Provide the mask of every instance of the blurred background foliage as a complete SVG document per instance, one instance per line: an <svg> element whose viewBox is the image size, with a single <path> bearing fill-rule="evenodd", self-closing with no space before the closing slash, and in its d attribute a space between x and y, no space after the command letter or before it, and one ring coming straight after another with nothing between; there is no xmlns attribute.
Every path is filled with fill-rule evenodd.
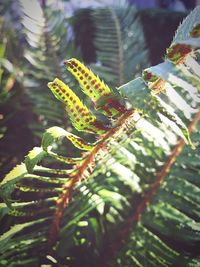
<svg viewBox="0 0 200 267"><path fill-rule="evenodd" d="M112 87L117 87L139 75L144 68L159 63L164 54L166 47L170 44L175 30L180 22L187 14L187 10L177 11L166 9L167 5L162 1L153 9L142 9L140 4L135 1L60 1L25 1L21 0L15 1L3 0L0 5L0 25L1 29L0 58L0 80L1 84L0 101L1 108L0 121L0 164L2 176L21 160L31 147L40 144L41 136L45 129L54 125L60 126L72 132L67 115L47 88L47 82L57 77L67 82L74 91L83 99L85 98L78 89L77 83L66 72L63 65L63 61L68 58L75 57L87 64L108 84ZM69 144L63 150L67 150L70 155L75 152ZM138 4L139 9L135 8Z"/></svg>

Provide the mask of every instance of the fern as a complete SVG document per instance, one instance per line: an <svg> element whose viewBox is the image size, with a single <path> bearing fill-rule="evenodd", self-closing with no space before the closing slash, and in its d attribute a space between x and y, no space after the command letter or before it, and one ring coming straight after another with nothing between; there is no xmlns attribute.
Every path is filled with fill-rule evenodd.
<svg viewBox="0 0 200 267"><path fill-rule="evenodd" d="M23 69L24 75L23 84L32 102L33 112L36 118L34 123L30 126L36 136L41 137L43 132L46 128L56 124L63 127L69 124L66 117L64 109L60 109L59 105L45 88L48 81L53 78L55 74L61 79L67 79L68 82L72 82L65 75L62 65L63 56L64 58L69 53L73 53L72 42L68 36L69 23L64 13L61 9L54 10L53 3L42 6L40 5L39 1L34 1L31 5L24 1L20 1L21 10L22 14L21 18L23 27L23 31L26 38L27 43L24 55L25 60ZM36 10L36 12L31 12L31 9Z"/></svg>
<svg viewBox="0 0 200 267"><path fill-rule="evenodd" d="M97 60L102 64L94 69L106 79L109 77L112 85L117 86L127 82L135 77L139 76L142 69L148 65L148 52L145 46L145 38L144 38L142 26L139 19L137 10L132 6L123 3L123 5L114 7L98 9L93 11L92 15L95 25L95 44Z"/></svg>
<svg viewBox="0 0 200 267"><path fill-rule="evenodd" d="M148 52L145 44L145 40L141 23L139 17L138 11L133 7L122 1L112 6L92 9L81 9L76 12L74 16L74 29L76 41L81 49L83 58L90 63L96 62L90 65L94 71L110 85L114 86L118 86L134 78L139 76L143 68L148 66L149 63L148 58Z"/></svg>
<svg viewBox="0 0 200 267"><path fill-rule="evenodd" d="M17 35L16 30L12 27L12 23L18 24L18 19L17 15L13 18L13 22L9 21L9 10L11 13L14 3L8 1L7 5L2 3L4 8L1 9L2 14L0 24L1 31L0 38L1 38L0 47L0 99L1 118L0 123L0 156L1 160L0 164L1 172L1 180L4 175L16 165L16 162L20 162L24 156L31 148L34 144L33 140L33 136L28 126L28 122L32 116L31 110L26 108L30 105L30 101L24 93L24 88L21 83L22 79L21 62L20 60L23 54L23 47L19 40L23 35ZM18 145L22 144L23 148ZM15 51L19 51L16 55ZM8 145L12 143L12 147Z"/></svg>
<svg viewBox="0 0 200 267"><path fill-rule="evenodd" d="M2 59L3 67L3 78L1 86L1 110L2 114L1 127L2 138L0 142L1 158L1 179L16 163L21 161L26 153L30 150L32 146L40 144L43 131L47 128L56 124L63 127L68 127L69 123L64 110L59 105L50 92L46 91L46 85L50 77L53 78L55 74L64 77L61 61L67 55L67 51L72 51L71 44L67 35L69 24L64 13L60 10L54 11L53 7L49 4L45 7L41 7L38 1L34 1L30 4L25 1L2 1L1 10L2 17L1 26L1 41L2 47L5 46L5 52ZM3 84L7 79L7 85ZM20 148L20 142L24 148ZM10 142L14 145L9 146Z"/></svg>
<svg viewBox="0 0 200 267"><path fill-rule="evenodd" d="M197 178L199 173L199 124L200 114L198 110L199 97L198 93L199 69L198 61L200 44L198 32L200 21L198 6L179 28L167 54L164 62L143 72L143 78L138 78L120 87L118 94L107 86L87 68L75 59L67 61L68 68L77 79L84 93L90 97L96 109L95 115L83 104L68 86L58 79L48 84L55 97L66 105L66 109L74 127L82 131L89 131L97 136L97 141L91 143L56 126L49 129L44 133L41 147L35 147L27 156L24 162L13 169L3 180L0 188L1 196L6 204L1 203L1 218L5 223L0 240L1 253L0 260L2 266L40 266L47 263L52 266L198 266L199 262L198 253L195 249L199 242L199 182ZM56 144L67 139L77 148L76 157L60 154ZM63 168L57 169L45 167L43 161L47 158L52 158L57 162L62 162ZM174 99L177 95L188 109L183 111ZM185 142L190 142L190 133L193 144L185 147ZM101 120L101 112L107 120ZM97 80L100 87L95 88Z"/></svg>

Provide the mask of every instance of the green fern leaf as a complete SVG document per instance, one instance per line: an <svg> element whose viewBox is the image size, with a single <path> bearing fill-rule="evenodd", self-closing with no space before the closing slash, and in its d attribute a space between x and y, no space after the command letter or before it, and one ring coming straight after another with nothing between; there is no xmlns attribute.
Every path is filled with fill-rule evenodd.
<svg viewBox="0 0 200 267"><path fill-rule="evenodd" d="M101 81L98 77L93 74L91 70L84 66L81 62L74 58L71 59L64 62L66 63L67 68L75 77L78 81L84 93L89 96L94 103L100 98L103 96L106 96L111 93L111 89Z"/></svg>
<svg viewBox="0 0 200 267"><path fill-rule="evenodd" d="M2 245L3 242L7 242L8 240L9 239L14 235L17 233L18 233L23 230L23 229L32 225L36 223L34 222L29 222L27 223L19 224L14 226L9 230L0 236L0 244Z"/></svg>
<svg viewBox="0 0 200 267"><path fill-rule="evenodd" d="M172 46L175 44L180 43L184 43L184 42L192 39L191 36L191 32L196 29L196 28L200 22L200 18L199 15L200 11L200 7L198 5L186 18L182 24L181 23L177 30L173 40L172 42ZM198 35L197 39L199 37Z"/></svg>
<svg viewBox="0 0 200 267"><path fill-rule="evenodd" d="M48 155L57 160L66 164L72 164L81 163L79 162L83 161L83 159L81 156L80 158L66 157L59 155L53 152L50 152L49 150Z"/></svg>
<svg viewBox="0 0 200 267"><path fill-rule="evenodd" d="M191 53L192 49L190 45L182 44L176 44L167 49L167 53L166 57L175 64L178 64L183 63L187 55Z"/></svg>
<svg viewBox="0 0 200 267"><path fill-rule="evenodd" d="M95 145L96 144L90 144L81 138L73 134L68 132L61 128L56 126L55 126L53 127L52 127L47 130L46 131L43 136L42 142L42 146L45 151L47 151L49 146L52 146L53 143L56 142L61 139L66 138L71 141L74 146L82 150L90 151Z"/></svg>
<svg viewBox="0 0 200 267"><path fill-rule="evenodd" d="M66 109L69 116L75 128L80 131L84 131L99 134L105 133L107 129L101 122L97 121L96 117L93 115L91 113L88 109L73 92L70 88L61 81L58 79L56 79L52 82L48 83L48 86L51 90L57 99L64 103L66 105Z"/></svg>
<svg viewBox="0 0 200 267"><path fill-rule="evenodd" d="M179 128L185 138L186 141L194 148L191 142L189 134L187 128L181 119L173 112L171 107L170 107L159 98L151 92L144 82L141 78L138 78L134 80L119 88L124 95L129 97L129 100L132 105L139 110L140 110L144 113L142 114L149 116L149 119L153 121L157 124L160 120L159 113L163 115L168 119L176 124Z"/></svg>
<svg viewBox="0 0 200 267"><path fill-rule="evenodd" d="M197 24L190 32L190 36L193 38L199 38L200 36L200 24Z"/></svg>
<svg viewBox="0 0 200 267"><path fill-rule="evenodd" d="M199 47L199 40L198 29L200 21L199 15L200 9L200 7L198 7L194 9L184 21L184 23L180 25L172 42L171 46L167 49L167 53L166 57L170 60L175 64L179 64L184 63L184 62L186 58L190 53L193 49ZM191 33L196 32L197 29L197 34L196 36Z"/></svg>
<svg viewBox="0 0 200 267"><path fill-rule="evenodd" d="M86 67L79 61L75 58L65 61L66 66L67 64L67 69L73 74L78 81L84 93L89 96L95 105L96 109L108 116L115 117L116 115L120 115L119 112L124 112L126 111L125 107L120 103L119 95L117 99L117 97L114 93L104 82L99 79L99 77L94 75L91 70L90 70Z"/></svg>
<svg viewBox="0 0 200 267"><path fill-rule="evenodd" d="M3 185L9 182L15 182L19 180L20 178L24 177L25 174L27 174L27 170L25 165L24 163L20 163L22 164L18 165L14 168L7 174L3 180L0 185Z"/></svg>
<svg viewBox="0 0 200 267"><path fill-rule="evenodd" d="M28 154L25 159L25 164L27 169L29 173L32 173L35 166L35 165L45 157L47 153L44 151L42 147L34 147Z"/></svg>
<svg viewBox="0 0 200 267"><path fill-rule="evenodd" d="M22 164L18 165L14 168L8 173L0 184L0 194L3 199L8 206L11 207L11 202L10 198L11 194L15 188L16 187L16 183L25 176L26 173L27 175L27 169L25 164L24 163L20 163Z"/></svg>
<svg viewBox="0 0 200 267"><path fill-rule="evenodd" d="M198 247L200 236L199 217L200 213L199 180L199 170L200 164L198 151L200 142L200 127L198 123L200 119L200 112L196 113L188 127L189 132L193 132L192 137L197 149L193 151L181 138L178 142L178 134L166 124L161 122L163 116L184 131L185 126L180 118L182 114L177 116L166 103L167 95L161 94L162 99L156 96L153 83L158 83L161 88L160 92L164 93L163 86L169 82L164 78L173 72L174 76L178 77L182 62L176 61L178 66L171 62L164 61L163 65L159 65L161 75L150 70L145 74L148 85L140 78L120 87L121 92L133 106L134 110L125 113L119 112L120 116L116 120L116 126L107 131L100 132L99 141L94 144L88 144L82 139L58 127L53 127L45 132L42 142L42 148L34 148L25 159L25 163L18 166L6 176L1 185L1 195L8 205L13 202L12 208L1 205L1 217L3 221L8 220L2 230L3 234L0 239L0 265L7 266L41 266L45 265L68 266L141 266L157 266L161 267L178 266L199 266ZM53 152L53 148L62 138L66 138L79 149L90 150L79 158L68 158ZM60 81L56 79L56 88L51 88L57 98L67 105L68 110L74 107L73 99L79 106L84 107L71 90ZM113 101L112 94L101 96L95 104L97 108L102 105L101 111L107 105L112 117L115 111L110 111ZM180 85L178 89L183 88L183 94L189 106L196 107L198 103L197 98L188 97L187 88ZM36 165L45 156L55 158L54 165L50 168ZM56 161L62 162L73 165L71 169L59 169ZM189 80L190 73L198 80L197 75L190 66L185 74L181 74ZM77 108L76 113L85 124L84 119ZM98 127L90 128L91 132L98 133ZM103 29L110 30L110 25L105 23ZM76 117L72 114L71 117L74 121ZM88 118L94 115L88 113ZM187 68L187 61L183 62ZM140 116L141 112L146 118ZM194 27L189 27L190 32ZM97 121L95 116L93 123ZM33 173L27 173L27 169ZM180 89L178 93L182 94Z"/></svg>

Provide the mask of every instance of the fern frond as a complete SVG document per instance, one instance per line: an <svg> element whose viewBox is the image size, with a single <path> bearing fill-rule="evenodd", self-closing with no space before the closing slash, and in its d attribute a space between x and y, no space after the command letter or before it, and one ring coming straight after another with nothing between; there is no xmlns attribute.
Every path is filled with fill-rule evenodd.
<svg viewBox="0 0 200 267"><path fill-rule="evenodd" d="M78 81L85 94L89 96L94 103L95 104L95 108L105 114L105 115L115 117L120 115L120 112L125 112L126 110L125 106L124 106L120 103L120 99L114 93L104 82L100 80L98 76L96 76L81 63L77 60L75 59L71 59L65 62L65 63L68 67L68 69L75 77Z"/></svg>
<svg viewBox="0 0 200 267"><path fill-rule="evenodd" d="M20 3L22 14L22 30L24 31L27 44L25 51L23 67L24 76L23 83L24 86L33 106L33 113L36 119L30 126L35 135L41 137L44 130L53 125L66 126L68 122L65 116L65 110L59 108L59 102L56 101L46 88L46 85L49 80L54 78L55 72L57 77L65 79L64 70L61 63L63 59L71 49L71 42L70 38L66 37L66 32L69 28L69 23L64 13L61 9L55 10L52 3L49 3L42 7L38 1L34 1L32 4L32 9L38 11L33 13L30 12L30 7L25 1L20 1Z"/></svg>
<svg viewBox="0 0 200 267"><path fill-rule="evenodd" d="M59 79L55 79L52 83L48 83L48 86L57 98L65 104L67 112L71 119L72 123L77 130L85 131L93 133L104 133L106 129L106 127L100 122L98 122L95 116L91 114L91 113L88 109L73 92L70 88L61 81Z"/></svg>
<svg viewBox="0 0 200 267"><path fill-rule="evenodd" d="M82 140L57 127L50 128L44 135L41 147L34 148L26 158L26 162L17 167L9 174L5 178L1 184L1 195L8 204L8 208L3 207L2 218L9 217L9 223L3 227L3 237L0 243L2 251L0 258L2 264L10 266L19 259L23 265L27 263L38 265L49 261L51 257L58 266L66 265L105 266L109 264L113 266L192 266L199 262L195 249L200 239L199 222L199 157L198 152L200 140L199 135L199 126L200 114L198 110L198 101L193 98L184 83L179 83L179 87L175 88L177 93L188 105L194 107L187 112L192 116L194 109L196 114L190 124L187 116L177 108L173 114L169 109L170 99L163 87L170 84L162 75L162 71L156 72L163 66L168 68L168 74L173 73L177 78L180 68L183 76L198 78L192 68L188 68L188 74L184 74L187 61L183 61L166 64L147 71L146 81L139 78L120 87L120 100L125 95L127 100L132 104L131 108L118 116L113 123L112 118L107 115L107 119L113 126L100 135L97 128L93 128L98 137L98 141L86 152L81 154L81 158L72 158L54 151L54 144L58 143L60 139L66 138L77 146L77 154L80 154ZM56 88L51 88L59 100L69 92L70 94L64 103L73 109L73 100L78 100L72 91L60 81L56 80ZM53 157L57 160L66 161L72 166L63 165L60 170L43 167L43 160L47 157ZM179 140L179 131L183 130L183 125L189 125L188 131L192 133L192 139L196 148L186 147L183 139ZM158 78L163 80L159 93L149 89ZM188 56L193 57L196 47L192 46L192 50ZM151 80L148 76L152 72L156 79ZM87 124L84 120L82 131ZM196 11L189 16L197 15ZM170 127L175 122L176 126ZM189 27L190 33L193 28Z"/></svg>
<svg viewBox="0 0 200 267"><path fill-rule="evenodd" d="M145 45L145 39L138 15L137 10L132 6L127 5L127 3L124 3L119 6L95 9L91 11L92 20L95 26L95 36L94 43L96 50L96 60L98 63L96 67L94 64L92 66L96 72L110 84L113 86L119 86L138 76L143 68L148 66L148 52Z"/></svg>
<svg viewBox="0 0 200 267"><path fill-rule="evenodd" d="M66 138L76 147L81 150L85 150L88 151L92 149L95 145L95 142L94 144L88 143L83 139L69 132L68 132L61 128L56 126L50 128L44 133L42 141L42 146L45 151L48 150L48 147L53 145L53 143L54 143L61 139Z"/></svg>
<svg viewBox="0 0 200 267"><path fill-rule="evenodd" d="M93 102L95 102L100 98L103 96L107 96L111 91L108 86L104 84L101 80L90 71L80 62L76 59L71 59L64 62L66 63L67 68L75 77L78 81L80 85L83 90L83 92L89 96Z"/></svg>

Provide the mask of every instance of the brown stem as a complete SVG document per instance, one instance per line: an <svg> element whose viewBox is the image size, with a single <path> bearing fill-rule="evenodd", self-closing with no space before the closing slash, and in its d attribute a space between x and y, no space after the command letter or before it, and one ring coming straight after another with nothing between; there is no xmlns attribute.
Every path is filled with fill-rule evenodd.
<svg viewBox="0 0 200 267"><path fill-rule="evenodd" d="M124 123L130 116L134 116L135 112L135 110L129 110L131 111L126 111L120 118L118 122L118 126L109 130L103 137L102 139L93 149L79 166L77 166L77 170L76 173L71 176L71 180L70 184L64 185L64 190L63 192L57 201L56 206L56 210L54 214L54 218L52 224L50 228L48 242L48 254L52 254L52 248L56 241L58 236L60 226L60 222L63 215L64 210L68 204L70 200L75 187L81 181L86 178L85 174L90 166L94 163L96 156L105 148L109 138L113 137L121 128L121 127Z"/></svg>
<svg viewBox="0 0 200 267"><path fill-rule="evenodd" d="M175 161L182 151L185 145L185 141L182 139L180 139L174 148L171 154L168 158L168 159L163 166L162 169L157 175L154 182L142 200L142 201L136 210L135 214L128 220L125 227L124 228L118 235L114 242L110 244L108 249L106 249L105 257L103 257L101 261L97 267L104 267L108 266L111 261L121 249L125 241L128 237L130 232L135 224L139 221L140 221L142 214L153 197L163 182L171 167ZM200 119L200 111L196 113L196 114L188 128L190 134L194 131L195 127Z"/></svg>

